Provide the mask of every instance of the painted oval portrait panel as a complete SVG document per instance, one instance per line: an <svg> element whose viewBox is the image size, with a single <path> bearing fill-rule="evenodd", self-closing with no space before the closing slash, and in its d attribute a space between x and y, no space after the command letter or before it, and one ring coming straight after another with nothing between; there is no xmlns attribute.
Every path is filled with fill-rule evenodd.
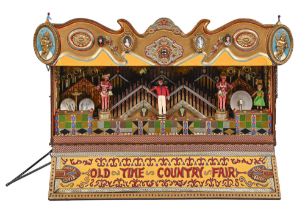
<svg viewBox="0 0 305 210"><path fill-rule="evenodd" d="M283 64L287 62L291 55L293 48L293 41L291 33L289 29L285 26L280 26L273 31L269 39L269 55L275 64Z"/></svg>
<svg viewBox="0 0 305 210"><path fill-rule="evenodd" d="M59 51L59 47L58 36L55 30L55 29L52 28L46 25L42 25L37 28L34 38L34 46L35 52L37 56L42 62L46 64L50 64L54 62L58 55Z"/></svg>

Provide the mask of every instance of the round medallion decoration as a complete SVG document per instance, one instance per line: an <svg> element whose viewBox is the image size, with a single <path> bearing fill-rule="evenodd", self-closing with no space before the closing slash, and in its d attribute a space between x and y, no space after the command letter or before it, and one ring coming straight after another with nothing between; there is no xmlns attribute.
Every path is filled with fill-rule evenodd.
<svg viewBox="0 0 305 210"><path fill-rule="evenodd" d="M92 33L88 30L84 29L76 29L72 31L71 31L68 36L68 42L71 48L75 49L76 50L90 50L94 43L94 37Z"/></svg>
<svg viewBox="0 0 305 210"><path fill-rule="evenodd" d="M34 49L36 55L41 62L48 65L53 63L57 58L60 52L60 45L59 36L57 30L49 23L45 23L38 26L38 27L35 32L33 41Z"/></svg>
<svg viewBox="0 0 305 210"><path fill-rule="evenodd" d="M274 29L269 37L268 44L268 52L269 56L274 63L280 65L286 63L290 57L292 53L293 47L293 39L290 31L288 27L281 25L283 26L279 26Z"/></svg>
<svg viewBox="0 0 305 210"><path fill-rule="evenodd" d="M195 36L193 40L193 44L196 51L197 52L202 52L204 49L206 45L206 40L203 35L199 34Z"/></svg>
<svg viewBox="0 0 305 210"><path fill-rule="evenodd" d="M135 40L132 34L128 33L125 33L121 38L121 45L124 51L127 52L131 51L135 44Z"/></svg>
<svg viewBox="0 0 305 210"><path fill-rule="evenodd" d="M248 51L254 50L257 46L259 42L259 38L257 33L255 31L248 29L244 29L237 31L233 36L235 46L239 49L241 50Z"/></svg>
<svg viewBox="0 0 305 210"><path fill-rule="evenodd" d="M162 37L150 44L151 45L146 46L145 51L146 56L150 58L154 61L161 65L168 65L172 63L182 56L183 54L183 47L178 44L173 40L167 37Z"/></svg>

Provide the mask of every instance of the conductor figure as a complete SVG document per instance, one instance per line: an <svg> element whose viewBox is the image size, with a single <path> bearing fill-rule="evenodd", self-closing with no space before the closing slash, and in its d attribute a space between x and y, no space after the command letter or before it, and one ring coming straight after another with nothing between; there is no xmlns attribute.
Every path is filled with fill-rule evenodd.
<svg viewBox="0 0 305 210"><path fill-rule="evenodd" d="M165 85L163 79L159 79L158 81L158 85L153 87L150 91L156 91L158 99L158 110L159 116L163 116L166 115L166 99L168 100L170 99L168 87Z"/></svg>

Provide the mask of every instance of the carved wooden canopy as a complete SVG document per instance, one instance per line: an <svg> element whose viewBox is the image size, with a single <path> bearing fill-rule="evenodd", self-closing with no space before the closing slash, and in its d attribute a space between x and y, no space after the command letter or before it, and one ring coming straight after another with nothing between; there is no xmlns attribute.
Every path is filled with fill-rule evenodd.
<svg viewBox="0 0 305 210"><path fill-rule="evenodd" d="M289 28L279 22L275 24L262 24L256 21L249 19L238 19L230 22L215 30L209 30L207 25L211 22L206 19L200 20L196 26L188 33L185 33L168 18L160 18L154 23L142 34L138 33L129 22L123 19L117 20L121 28L116 31L108 28L94 21L86 19L74 19L62 24L54 24L47 21L39 26L36 31L34 37L34 46L35 52L40 61L51 66L152 66L156 65L161 66L234 66L255 66L278 65L287 62L293 50L293 39Z"/></svg>

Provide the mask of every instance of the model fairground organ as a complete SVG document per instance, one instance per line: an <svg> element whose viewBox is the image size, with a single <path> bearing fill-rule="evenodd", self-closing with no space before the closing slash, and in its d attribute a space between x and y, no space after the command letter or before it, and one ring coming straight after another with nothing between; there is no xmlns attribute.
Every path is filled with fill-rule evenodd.
<svg viewBox="0 0 305 210"><path fill-rule="evenodd" d="M206 28L210 21L205 19L200 21L187 35L169 19L161 18L154 23L142 34L138 33L127 20L119 20L120 30L114 31L96 22L86 19L74 19L63 24L53 24L48 20L37 28L34 38L34 48L38 59L49 67L51 76L51 111L52 133L51 139L52 155L49 199L120 199L143 198L248 198L279 199L280 195L274 151L275 141L275 122L277 89L277 66L286 62L292 53L293 45L292 36L289 29L279 21L275 24L265 25L250 19L238 19L212 31Z"/></svg>

